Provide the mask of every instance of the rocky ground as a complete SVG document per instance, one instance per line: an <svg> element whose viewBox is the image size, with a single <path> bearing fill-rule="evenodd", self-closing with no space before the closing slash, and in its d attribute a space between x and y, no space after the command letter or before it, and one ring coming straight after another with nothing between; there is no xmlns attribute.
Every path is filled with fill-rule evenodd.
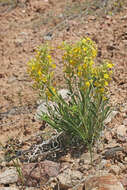
<svg viewBox="0 0 127 190"><path fill-rule="evenodd" d="M107 0L104 1L100 0L91 1L93 0L73 0L69 1L55 0L37 0L33 1L29 0L24 1L0 0L0 140L1 144L0 151L0 189L37 189L58 189L62 190L69 189L76 189L89 190L98 189L117 190L127 189L127 53L127 2L123 1L115 0L111 2ZM51 44L55 46L59 44L64 40L71 41L75 41L87 35L96 42L98 47L98 56L96 60L109 59L115 64L113 79L110 86L111 105L114 107L114 111L106 123L106 129L99 145L95 145L94 152L94 159L93 166L90 165L90 156L88 152L82 152L82 154L78 154L74 157L69 153L60 157L56 162L45 160L39 163L21 164L23 175L18 176L15 169L13 162L7 162L5 159L5 154L8 150L10 145L17 149L28 149L33 143L37 143L43 137L49 138L50 128L45 128L44 123L35 119L36 110L39 104L37 92L32 89L32 82L27 73L27 63L34 55L36 47L47 41ZM56 79L59 86L63 88L63 80L61 72L60 57L57 52L55 56L57 66ZM34 174L30 171L35 167ZM26 186L22 186L24 180Z"/></svg>

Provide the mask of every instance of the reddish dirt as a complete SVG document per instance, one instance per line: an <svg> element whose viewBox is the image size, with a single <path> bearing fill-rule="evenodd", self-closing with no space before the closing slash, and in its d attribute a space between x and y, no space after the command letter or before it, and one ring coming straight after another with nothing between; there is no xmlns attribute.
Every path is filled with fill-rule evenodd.
<svg viewBox="0 0 127 190"><path fill-rule="evenodd" d="M34 116L37 107L38 93L32 89L32 82L27 73L27 62L34 56L35 50L37 47L47 41L55 46L61 43L61 41L65 40L74 42L82 37L88 36L96 42L98 47L98 55L97 60L108 59L114 63L114 75L110 87L112 105L119 108L127 102L127 4L125 3L122 10L117 9L110 10L110 14L103 14L105 9L101 10L102 7L101 0L98 8L89 1L92 8L87 12L88 5L89 4L82 0L74 1L47 0L43 1L39 0L32 1L29 0L18 2L14 5L11 1L5 5L2 5L0 0L0 139L1 143L5 145L9 138L16 138L20 141L24 141L30 139L27 145L31 144L31 137L34 137L37 133L41 133L42 122L35 121ZM62 88L63 80L61 73L61 68L59 55L56 53L57 72L56 75L57 81ZM111 127L118 123L122 124L122 116L118 116L118 118L114 119L111 125Z"/></svg>

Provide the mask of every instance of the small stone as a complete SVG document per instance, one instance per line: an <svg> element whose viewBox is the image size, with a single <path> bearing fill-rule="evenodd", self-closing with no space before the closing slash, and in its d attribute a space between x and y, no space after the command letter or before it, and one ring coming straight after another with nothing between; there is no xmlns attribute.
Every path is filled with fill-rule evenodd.
<svg viewBox="0 0 127 190"><path fill-rule="evenodd" d="M120 109L120 110L122 113L126 113L127 109L127 103L124 103Z"/></svg>
<svg viewBox="0 0 127 190"><path fill-rule="evenodd" d="M96 20L96 17L91 15L89 18L89 20Z"/></svg>
<svg viewBox="0 0 127 190"><path fill-rule="evenodd" d="M63 18L64 17L64 13L63 15L62 13L58 15L59 18Z"/></svg>
<svg viewBox="0 0 127 190"><path fill-rule="evenodd" d="M14 183L18 181L18 174L16 170L16 168L7 168L4 172L0 172L0 184L9 184Z"/></svg>
<svg viewBox="0 0 127 190"><path fill-rule="evenodd" d="M9 77L7 83L10 84L16 81L17 80L16 77L12 76L13 77Z"/></svg>
<svg viewBox="0 0 127 190"><path fill-rule="evenodd" d="M127 118L123 120L123 125L127 126Z"/></svg>
<svg viewBox="0 0 127 190"><path fill-rule="evenodd" d="M118 125L117 131L117 135L120 136L125 137L127 135L126 130L127 132L127 127L124 126L126 125L120 125L119 127Z"/></svg>
<svg viewBox="0 0 127 190"><path fill-rule="evenodd" d="M111 141L112 140L112 136L110 131L106 131L104 136L107 141Z"/></svg>
<svg viewBox="0 0 127 190"><path fill-rule="evenodd" d="M22 13L25 13L27 11L23 10L22 9Z"/></svg>
<svg viewBox="0 0 127 190"><path fill-rule="evenodd" d="M107 123L111 122L112 119L117 115L118 111L112 111L106 119L105 118L104 124L109 124Z"/></svg>
<svg viewBox="0 0 127 190"><path fill-rule="evenodd" d="M111 165L110 170L109 172L114 174L117 175L120 173L120 167L116 165Z"/></svg>
<svg viewBox="0 0 127 190"><path fill-rule="evenodd" d="M83 176L84 175L80 172L75 170L67 169L65 170L60 174L56 177L58 178L60 185L61 189L63 188L61 187L66 188L70 188L78 184L82 178Z"/></svg>
<svg viewBox="0 0 127 190"><path fill-rule="evenodd" d="M123 186L117 179L114 175L111 175L107 174L109 175L100 176L96 176L90 177L87 179L86 178L85 184L85 188L83 189L88 190L124 190L124 187Z"/></svg>
<svg viewBox="0 0 127 190"><path fill-rule="evenodd" d="M122 15L121 20L126 20L127 19L127 15L123 16Z"/></svg>
<svg viewBox="0 0 127 190"><path fill-rule="evenodd" d="M99 164L98 164L97 168L100 170L102 170L108 163L108 161L104 159L103 158Z"/></svg>
<svg viewBox="0 0 127 190"><path fill-rule="evenodd" d="M125 111L123 114L123 118L127 118L127 113Z"/></svg>
<svg viewBox="0 0 127 190"><path fill-rule="evenodd" d="M52 34L48 34L43 37L44 39L44 40L48 41L52 40Z"/></svg>
<svg viewBox="0 0 127 190"><path fill-rule="evenodd" d="M33 187L37 186L38 182L38 181L42 180L43 185L44 184L48 182L46 181L48 181L50 177L55 177L59 174L60 170L60 164L58 163L47 160L45 160L45 161L37 163L30 163L22 165L22 173L24 177L24 182L27 183L28 186L33 186ZM28 181L26 180L29 179Z"/></svg>
<svg viewBox="0 0 127 190"><path fill-rule="evenodd" d="M81 159L80 160L85 164L91 164L91 156L89 152L88 153L84 153L81 155ZM99 155L97 154L92 154L92 159L93 161L97 159L98 159Z"/></svg>
<svg viewBox="0 0 127 190"><path fill-rule="evenodd" d="M18 47L22 45L24 41L24 39L16 39L15 42L16 47Z"/></svg>
<svg viewBox="0 0 127 190"><path fill-rule="evenodd" d="M125 167L124 164L119 162L118 161L118 165L122 171L123 169L124 171Z"/></svg>
<svg viewBox="0 0 127 190"><path fill-rule="evenodd" d="M56 177L58 174L60 170L60 164L52 161L46 160L44 161L39 163L37 167L36 165L38 164L36 163L29 163L22 166L23 172L26 174L30 175L30 172L33 176L33 173L36 178L39 176L40 178L42 174L43 176L46 175L50 177Z"/></svg>

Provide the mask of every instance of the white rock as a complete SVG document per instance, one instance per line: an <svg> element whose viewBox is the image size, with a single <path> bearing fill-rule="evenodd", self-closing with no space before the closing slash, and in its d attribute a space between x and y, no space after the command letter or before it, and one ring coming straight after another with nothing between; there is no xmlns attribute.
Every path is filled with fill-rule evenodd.
<svg viewBox="0 0 127 190"><path fill-rule="evenodd" d="M0 172L0 184L9 184L14 183L18 181L18 174L16 170L16 168L7 168L4 172Z"/></svg>
<svg viewBox="0 0 127 190"><path fill-rule="evenodd" d="M36 112L35 119L40 120L41 118L42 112L47 113L48 115L48 110L46 106L46 102L42 102L38 107ZM64 100L67 100L69 97L68 93L69 95L69 91L66 89L62 89L58 91L58 94L61 95ZM52 109L55 104L56 106L55 102L53 102L49 101L49 105L50 107L51 105Z"/></svg>
<svg viewBox="0 0 127 190"><path fill-rule="evenodd" d="M62 89L58 91L58 94L61 95L64 100L68 99L69 97L69 90L67 89Z"/></svg>
<svg viewBox="0 0 127 190"><path fill-rule="evenodd" d="M38 106L35 117L35 119L40 120L41 118L42 112L46 113L47 114L48 114L48 110L45 102L44 102L39 105L41 106ZM53 109L53 105L54 105L56 104L50 101L49 102L49 107L50 105Z"/></svg>

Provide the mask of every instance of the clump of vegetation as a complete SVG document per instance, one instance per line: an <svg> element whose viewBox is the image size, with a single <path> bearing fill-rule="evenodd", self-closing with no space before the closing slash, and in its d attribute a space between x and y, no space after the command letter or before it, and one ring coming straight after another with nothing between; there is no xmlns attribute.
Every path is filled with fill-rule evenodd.
<svg viewBox="0 0 127 190"><path fill-rule="evenodd" d="M63 131L71 137L73 136L85 143L92 153L92 147L96 139L98 139L103 128L103 122L107 117L110 111L108 92L108 85L111 80L112 70L113 64L106 60L101 64L95 64L95 59L97 55L97 48L95 43L89 38L84 38L74 44L71 44L64 42L62 44L59 48L63 53L61 59L64 76L66 84L68 88L68 97L69 98L65 99L58 93L58 89L53 79L54 79L55 65L51 55L52 50L46 45L38 48L35 58L28 62L28 71L30 75L34 81L34 87L38 88L41 94L43 94L47 104L48 113L42 112L41 119L47 122L47 123L58 131ZM52 105L50 104L52 101Z"/></svg>

